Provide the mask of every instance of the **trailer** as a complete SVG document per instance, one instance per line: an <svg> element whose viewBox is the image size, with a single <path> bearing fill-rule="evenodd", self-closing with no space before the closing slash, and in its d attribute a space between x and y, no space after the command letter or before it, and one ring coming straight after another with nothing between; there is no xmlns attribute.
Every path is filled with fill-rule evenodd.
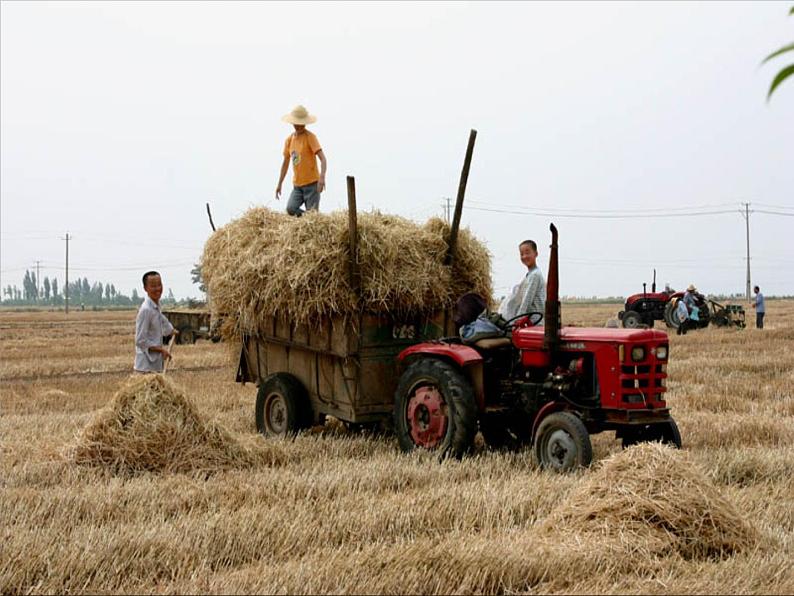
<svg viewBox="0 0 794 596"><path fill-rule="evenodd" d="M161 312L179 332L177 336L176 343L181 344L190 344L194 343L199 339L208 339L214 342L220 341L220 337L213 330L211 324L211 316L210 312L206 310L184 309L172 309Z"/></svg>
<svg viewBox="0 0 794 596"><path fill-rule="evenodd" d="M268 435L283 435L322 422L329 415L353 424L377 423L392 416L394 397L399 378L398 355L411 345L455 334L449 311L441 311L432 314L401 317L365 313L353 320L328 319L317 325L295 325L274 316L265 333L244 334L236 380L241 383L252 382L258 385L255 414L258 431Z"/></svg>

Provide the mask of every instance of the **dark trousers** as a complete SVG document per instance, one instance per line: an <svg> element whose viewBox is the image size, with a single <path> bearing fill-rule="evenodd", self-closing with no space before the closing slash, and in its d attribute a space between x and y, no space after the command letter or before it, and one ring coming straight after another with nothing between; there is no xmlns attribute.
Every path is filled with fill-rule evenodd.
<svg viewBox="0 0 794 596"><path fill-rule="evenodd" d="M756 328L761 329L763 329L764 325L763 326L763 321L765 313L763 312L757 312L756 315Z"/></svg>

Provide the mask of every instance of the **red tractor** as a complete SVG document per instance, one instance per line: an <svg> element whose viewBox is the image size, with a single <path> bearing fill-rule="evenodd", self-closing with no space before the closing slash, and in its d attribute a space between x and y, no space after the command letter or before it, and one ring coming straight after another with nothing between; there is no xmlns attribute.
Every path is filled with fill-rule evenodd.
<svg viewBox="0 0 794 596"><path fill-rule="evenodd" d="M650 294L646 290L647 286L643 282L643 292L629 296L626 300L624 311L618 312L618 317L622 322L624 328L634 329L642 326L653 327L656 320L664 320L668 326L672 326L666 316L666 310L669 310L670 299L675 294L671 291L656 292L656 270L654 269L652 286Z"/></svg>
<svg viewBox="0 0 794 596"><path fill-rule="evenodd" d="M509 323L510 336L481 340L468 346L457 337L418 343L402 351L398 358L404 367L395 394L394 413L395 427L402 450L425 448L459 456L470 450L479 427L488 443L494 446L532 444L540 466L561 472L590 464L592 457L591 434L614 430L625 446L644 441L660 441L681 447L681 436L664 399L669 351L667 334L649 329L561 328L558 280L557 231L553 224L545 313L525 313ZM545 326L537 325L544 318Z"/></svg>

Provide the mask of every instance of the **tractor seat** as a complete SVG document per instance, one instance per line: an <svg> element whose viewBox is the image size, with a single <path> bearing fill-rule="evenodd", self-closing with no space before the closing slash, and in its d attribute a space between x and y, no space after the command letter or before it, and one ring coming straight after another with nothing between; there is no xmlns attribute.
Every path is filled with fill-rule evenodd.
<svg viewBox="0 0 794 596"><path fill-rule="evenodd" d="M494 338L487 338L481 339L474 343L473 346L478 349L484 350L488 350L497 348L510 346L512 345L512 341L510 337L496 337Z"/></svg>

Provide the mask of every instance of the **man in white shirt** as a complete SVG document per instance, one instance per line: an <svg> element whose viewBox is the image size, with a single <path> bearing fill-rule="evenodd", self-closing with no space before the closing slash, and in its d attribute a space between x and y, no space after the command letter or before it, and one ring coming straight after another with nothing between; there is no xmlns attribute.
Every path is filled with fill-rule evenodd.
<svg viewBox="0 0 794 596"><path fill-rule="evenodd" d="M165 360L171 358L171 354L163 344L163 337L178 333L160 310L159 301L163 291L162 281L158 271L148 271L143 276L143 286L147 295L139 309L136 319L136 350L134 370L140 373L162 372Z"/></svg>
<svg viewBox="0 0 794 596"><path fill-rule="evenodd" d="M545 313L546 287L544 276L537 266L536 261L538 254L536 243L532 240L524 240L519 246L521 262L528 268L527 273L519 285L515 286L510 296L503 301L499 308L499 313L508 321L519 315L531 312ZM538 324L543 325L543 320Z"/></svg>

